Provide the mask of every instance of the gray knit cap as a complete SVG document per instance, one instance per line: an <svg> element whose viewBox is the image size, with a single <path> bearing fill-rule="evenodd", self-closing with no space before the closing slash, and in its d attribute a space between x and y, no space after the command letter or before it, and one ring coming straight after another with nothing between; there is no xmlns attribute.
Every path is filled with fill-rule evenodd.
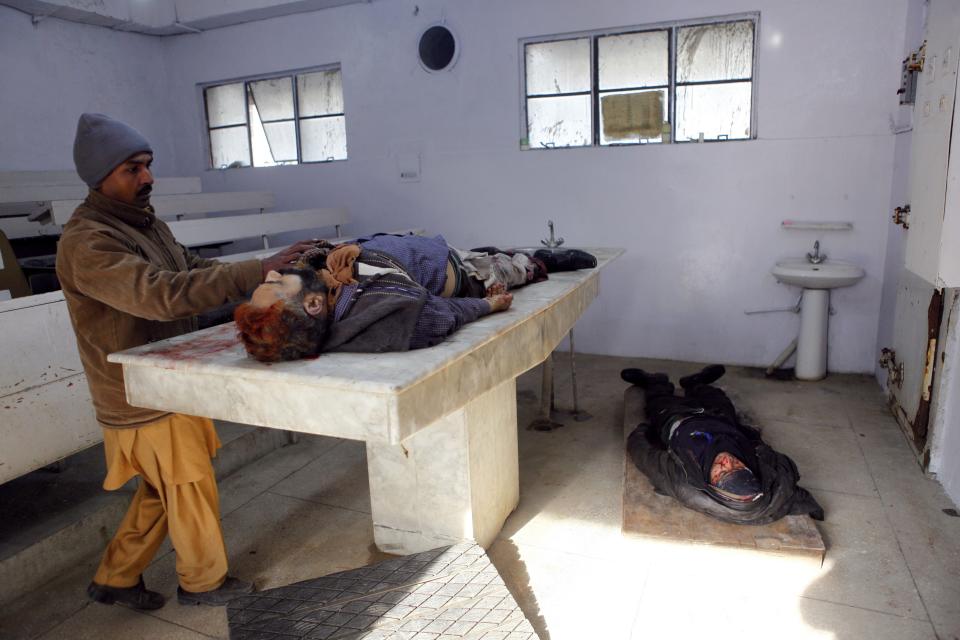
<svg viewBox="0 0 960 640"><path fill-rule="evenodd" d="M126 124L103 114L93 113L84 113L79 117L73 151L74 159L77 172L82 180L92 188L98 187L107 176L119 165L132 156L144 152L153 153L150 144L137 130Z"/></svg>

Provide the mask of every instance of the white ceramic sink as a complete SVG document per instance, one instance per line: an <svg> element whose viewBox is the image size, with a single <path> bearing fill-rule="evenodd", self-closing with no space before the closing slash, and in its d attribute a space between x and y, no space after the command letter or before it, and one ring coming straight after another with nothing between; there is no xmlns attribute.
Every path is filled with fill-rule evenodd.
<svg viewBox="0 0 960 640"><path fill-rule="evenodd" d="M849 286L854 284L864 277L865 271L860 267L854 264L842 261L830 260L814 264L803 258L780 260L771 271L779 282L799 286L806 289L830 289Z"/></svg>

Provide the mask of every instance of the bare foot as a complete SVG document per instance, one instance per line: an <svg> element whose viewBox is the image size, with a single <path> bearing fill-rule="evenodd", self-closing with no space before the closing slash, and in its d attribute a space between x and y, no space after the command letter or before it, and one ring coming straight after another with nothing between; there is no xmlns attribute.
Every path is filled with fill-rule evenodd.
<svg viewBox="0 0 960 640"><path fill-rule="evenodd" d="M513 297L511 293L501 293L496 295L490 296L489 295L485 298L490 306L491 310L491 313L496 312L504 311L508 309L512 303Z"/></svg>

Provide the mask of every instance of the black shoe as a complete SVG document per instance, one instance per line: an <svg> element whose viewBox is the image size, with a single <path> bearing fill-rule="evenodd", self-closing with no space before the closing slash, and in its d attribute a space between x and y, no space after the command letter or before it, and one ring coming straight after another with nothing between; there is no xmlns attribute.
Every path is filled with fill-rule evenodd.
<svg viewBox="0 0 960 640"><path fill-rule="evenodd" d="M255 592L254 583L247 582L228 576L220 587L206 592L190 592L178 587L177 596L180 605L193 605L226 606L232 599Z"/></svg>
<svg viewBox="0 0 960 640"><path fill-rule="evenodd" d="M725 369L724 365L715 364L704 367L700 372L680 378L679 383L681 387L685 389L701 385L707 385L712 383L721 378L725 373Z"/></svg>
<svg viewBox="0 0 960 640"><path fill-rule="evenodd" d="M485 253L491 255L499 253L504 253L504 251L494 246L484 246L470 249L471 252L480 253Z"/></svg>
<svg viewBox="0 0 960 640"><path fill-rule="evenodd" d="M663 373L656 373L650 374L639 368L626 368L621 371L621 378L627 382L633 384L642 388L646 388L652 384L657 383L665 383L669 384L669 377Z"/></svg>
<svg viewBox="0 0 960 640"><path fill-rule="evenodd" d="M87 595L93 601L108 605L116 604L139 610L155 610L164 606L165 600L161 593L147 590L141 575L139 583L132 587L122 588L103 585L91 582L87 589Z"/></svg>
<svg viewBox="0 0 960 640"><path fill-rule="evenodd" d="M579 249L542 249L536 251L533 257L542 260L550 273L576 270L580 269L593 268L597 267L597 260L595 256Z"/></svg>

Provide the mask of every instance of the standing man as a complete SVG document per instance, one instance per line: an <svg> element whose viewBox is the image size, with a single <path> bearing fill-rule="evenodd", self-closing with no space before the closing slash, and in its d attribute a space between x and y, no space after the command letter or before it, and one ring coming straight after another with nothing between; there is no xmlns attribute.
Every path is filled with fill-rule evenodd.
<svg viewBox="0 0 960 640"><path fill-rule="evenodd" d="M127 403L121 366L107 362L107 354L196 330L195 316L243 296L262 282L264 274L296 259L304 248L297 244L270 258L228 264L196 257L180 244L150 206L152 149L146 139L130 126L102 114L83 114L78 121L73 158L79 175L91 190L65 226L59 243L56 270L69 311L99 424L103 427L107 472L103 487L114 491L139 474L139 487L116 534L108 546L87 593L93 601L154 610L164 605L163 595L146 589L141 575L169 532L176 554L176 569L179 577L178 600L181 604L223 605L236 596L253 591L253 585L227 575L227 557L220 524L218 491L210 459L221 444L210 419L134 407Z"/></svg>

